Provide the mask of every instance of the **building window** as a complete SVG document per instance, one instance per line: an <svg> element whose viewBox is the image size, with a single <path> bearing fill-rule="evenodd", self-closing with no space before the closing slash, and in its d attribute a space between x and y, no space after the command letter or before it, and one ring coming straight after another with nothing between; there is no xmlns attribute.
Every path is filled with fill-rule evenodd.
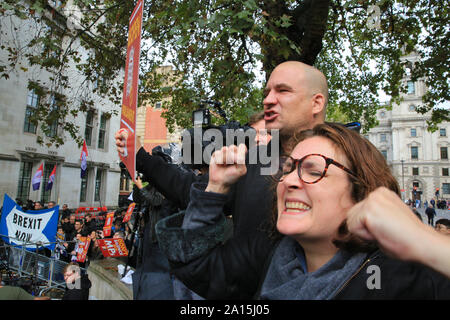
<svg viewBox="0 0 450 320"><path fill-rule="evenodd" d="M84 176L81 180L80 197L80 202L86 202L87 189L87 185L88 179L89 170L88 169L86 173Z"/></svg>
<svg viewBox="0 0 450 320"><path fill-rule="evenodd" d="M46 191L46 189L48 182L50 174L54 166L54 164L51 164L45 163L44 168L41 187L42 187L41 196L41 200L43 204L47 203L50 199L51 194L51 190Z"/></svg>
<svg viewBox="0 0 450 320"><path fill-rule="evenodd" d="M413 167L412 170L412 174L415 175L419 175L419 168L417 167Z"/></svg>
<svg viewBox="0 0 450 320"><path fill-rule="evenodd" d="M415 112L415 107L416 109L415 105L411 104L410 106L409 104L409 111L413 112L414 110Z"/></svg>
<svg viewBox="0 0 450 320"><path fill-rule="evenodd" d="M381 133L380 136L380 142L386 142L387 140L387 135L385 133Z"/></svg>
<svg viewBox="0 0 450 320"><path fill-rule="evenodd" d="M385 118L386 114L384 111L381 111L380 113L380 117L383 118Z"/></svg>
<svg viewBox="0 0 450 320"><path fill-rule="evenodd" d="M98 141L98 148L100 149L104 149L105 145L106 129L106 122L107 120L105 115L103 114L102 113L100 120L99 134Z"/></svg>
<svg viewBox="0 0 450 320"><path fill-rule="evenodd" d="M446 137L446 129L444 128L440 128L440 136L442 137Z"/></svg>
<svg viewBox="0 0 450 320"><path fill-rule="evenodd" d="M412 81L408 81L407 84L407 90L408 94L415 94L415 83Z"/></svg>
<svg viewBox="0 0 450 320"><path fill-rule="evenodd" d="M87 146L91 146L92 141L93 125L94 112L95 111L91 110L87 112L86 118L85 137L86 144Z"/></svg>
<svg viewBox="0 0 450 320"><path fill-rule="evenodd" d="M156 102L155 107L155 109L161 109L162 106L162 102Z"/></svg>
<svg viewBox="0 0 450 320"><path fill-rule="evenodd" d="M411 159L418 159L418 147L416 146L411 146Z"/></svg>
<svg viewBox="0 0 450 320"><path fill-rule="evenodd" d="M20 164L20 168L18 186L17 197L25 203L29 198L29 194L30 188L31 178L33 163L31 162L21 162Z"/></svg>
<svg viewBox="0 0 450 320"><path fill-rule="evenodd" d="M441 159L448 159L448 148L446 147L441 147L440 149Z"/></svg>
<svg viewBox="0 0 450 320"><path fill-rule="evenodd" d="M442 168L442 176L449 176L449 168Z"/></svg>
<svg viewBox="0 0 450 320"><path fill-rule="evenodd" d="M25 115L24 128L24 132L35 133L36 133L37 125L31 119L31 118L34 114L39 104L40 96L35 93L34 89L28 92L27 101L27 105Z"/></svg>
<svg viewBox="0 0 450 320"><path fill-rule="evenodd" d="M100 201L101 190L102 184L102 175L103 171L99 169L97 169L97 172L95 182L95 190L94 201Z"/></svg>
<svg viewBox="0 0 450 320"><path fill-rule="evenodd" d="M416 129L415 128L411 128L410 131L411 138L412 137L416 137L417 135Z"/></svg>
<svg viewBox="0 0 450 320"><path fill-rule="evenodd" d="M450 194L450 183L443 183L442 186L442 190L443 194Z"/></svg>
<svg viewBox="0 0 450 320"><path fill-rule="evenodd" d="M381 150L381 153L386 160L387 160L387 150Z"/></svg>

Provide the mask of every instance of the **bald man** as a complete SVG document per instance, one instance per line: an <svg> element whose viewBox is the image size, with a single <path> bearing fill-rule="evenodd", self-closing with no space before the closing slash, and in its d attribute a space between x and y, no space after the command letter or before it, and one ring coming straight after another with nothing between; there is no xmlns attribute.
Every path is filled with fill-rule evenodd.
<svg viewBox="0 0 450 320"><path fill-rule="evenodd" d="M289 61L278 65L273 71L264 90L265 98L263 102L265 126L270 131L276 129L280 130L280 141L271 140L267 145L259 145L258 148L263 148L260 154L270 154L274 143L281 143L281 148L285 147L288 138L296 132L310 128L324 121L328 94L327 84L324 75L317 69L299 62ZM267 231L270 227L274 197L269 178L261 174L263 166L260 162L247 165L247 173L233 186L224 206L226 214L233 215L233 237L263 232L266 237L255 237L264 242L255 244L268 249L266 254L270 253L275 242L269 236ZM143 174L167 198L177 203L180 209L185 209L189 203L190 193L196 188L205 188L208 180L208 174L200 177L178 170L172 165L166 163L158 157L151 156L138 144L137 148L136 163L137 170ZM215 296L216 291L212 287L206 298L251 298L256 289L251 280L248 292L243 292L241 297L231 297ZM122 129L116 133L116 146L119 153L123 152L124 142L128 136ZM164 224L168 220L164 220L157 224L161 226L158 231L165 232ZM168 255L169 263L171 248L164 248ZM224 291L218 289L216 293Z"/></svg>
<svg viewBox="0 0 450 320"><path fill-rule="evenodd" d="M300 62L294 61L289 61L281 64L276 67L271 74L264 91L264 100L265 124L267 130L275 129L279 129L282 142L292 136L295 132L311 128L318 124L323 123L325 119L325 113L328 100L328 85L325 77L320 71L315 68Z"/></svg>

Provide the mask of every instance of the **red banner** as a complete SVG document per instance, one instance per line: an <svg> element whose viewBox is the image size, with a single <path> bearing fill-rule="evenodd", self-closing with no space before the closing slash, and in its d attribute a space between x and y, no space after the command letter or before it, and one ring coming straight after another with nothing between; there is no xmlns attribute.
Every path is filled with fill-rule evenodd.
<svg viewBox="0 0 450 320"><path fill-rule="evenodd" d="M77 261L82 263L85 262L91 239L90 237L80 237L79 241L78 242L77 257Z"/></svg>
<svg viewBox="0 0 450 320"><path fill-rule="evenodd" d="M97 242L98 245L101 250L104 257L113 257L128 256L128 251L125 244L124 240L121 238L111 238L107 239L98 239Z"/></svg>
<svg viewBox="0 0 450 320"><path fill-rule="evenodd" d="M124 217L122 222L124 223L129 221L134 210L136 203L134 203L134 202L130 204Z"/></svg>
<svg viewBox="0 0 450 320"><path fill-rule="evenodd" d="M114 212L109 212L106 217L105 222L103 229L104 238L105 237L107 237L111 235L111 230L114 219Z"/></svg>
<svg viewBox="0 0 450 320"><path fill-rule="evenodd" d="M135 141L136 137L135 133L136 127L136 117L138 90L139 70L140 53L141 31L144 2L140 0L136 5L130 18L129 25L127 52L125 71L124 89L123 93L120 129L126 130L128 133L128 138L125 142L125 148L124 153L119 155L120 159L125 165L134 182L135 180Z"/></svg>

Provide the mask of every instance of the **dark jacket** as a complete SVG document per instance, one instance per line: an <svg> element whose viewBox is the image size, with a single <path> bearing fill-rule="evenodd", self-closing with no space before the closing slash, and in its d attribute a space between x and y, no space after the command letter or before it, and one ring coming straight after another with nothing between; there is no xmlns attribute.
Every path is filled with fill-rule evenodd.
<svg viewBox="0 0 450 320"><path fill-rule="evenodd" d="M244 299L259 298L259 291L266 278L273 252L279 248L268 243L268 237L262 233L242 234L223 243L224 225L222 210L226 199L226 195L203 192L204 186L194 183L191 194L192 201L186 211L164 219L158 223L156 228L161 247L168 257L175 275L191 289L208 299ZM450 280L427 267L414 263L404 262L386 257L383 253L378 250L368 256L355 273L351 275L336 293L334 299L450 299ZM381 288L371 289L367 286L373 264L379 268L381 275ZM276 248L268 254L266 247Z"/></svg>
<svg viewBox="0 0 450 320"><path fill-rule="evenodd" d="M262 164L257 160L257 164L247 164L247 174L239 179L232 189L222 210L227 215L232 215L232 231L233 237L246 237L255 233L260 235L253 237L261 239L260 254L264 256L270 253L274 244L266 232L261 231L269 228L274 200L273 183L270 176L261 175ZM181 209L185 209L188 205L190 200L190 187L195 182L208 182L208 175L198 176L191 172L182 171L176 165L167 163L159 157L151 156L142 147L137 154L136 162L138 171L143 173L155 187L162 194L171 202ZM231 290L229 297L250 297L255 294L256 288L249 285L248 292L238 292ZM230 228L225 220L223 226L225 232ZM267 146L261 146L262 152L257 154L265 154ZM254 283L249 276L244 282ZM212 290L218 292L222 289L218 287ZM233 264L232 260L227 262Z"/></svg>
<svg viewBox="0 0 450 320"><path fill-rule="evenodd" d="M433 208L427 207L429 208L426 208L425 212L428 217L433 218L435 215L436 217L436 212L434 208Z"/></svg>
<svg viewBox="0 0 450 320"><path fill-rule="evenodd" d="M62 300L88 300L89 298L89 291L91 287L91 282L86 274L85 274L81 276L80 285L81 288L79 289L76 288L70 289L67 287L65 292L62 298Z"/></svg>

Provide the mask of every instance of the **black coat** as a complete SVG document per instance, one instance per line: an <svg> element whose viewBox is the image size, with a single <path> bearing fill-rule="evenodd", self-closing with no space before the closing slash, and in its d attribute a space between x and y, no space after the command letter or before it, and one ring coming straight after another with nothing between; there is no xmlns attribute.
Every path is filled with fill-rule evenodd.
<svg viewBox="0 0 450 320"><path fill-rule="evenodd" d="M80 287L82 287L78 289L76 288L70 289L67 287L65 292L62 298L62 300L88 300L89 298L89 291L91 287L91 282L88 277L87 275L82 275L81 278L80 283Z"/></svg>
<svg viewBox="0 0 450 320"><path fill-rule="evenodd" d="M156 228L161 248L169 258L174 274L196 293L208 299L246 299L259 298L259 289L266 277L275 247L264 232L255 232L236 236L224 243L224 218L221 212L227 197L222 194L206 193L201 191L205 187L195 183L190 196L193 200L186 211L186 215L182 212L162 220L158 223ZM367 257L359 269L337 293L334 299L450 299L450 280L429 268L422 265L389 258L377 249ZM368 285L374 266L380 269L381 287L372 289ZM267 247L274 249L267 253Z"/></svg>

